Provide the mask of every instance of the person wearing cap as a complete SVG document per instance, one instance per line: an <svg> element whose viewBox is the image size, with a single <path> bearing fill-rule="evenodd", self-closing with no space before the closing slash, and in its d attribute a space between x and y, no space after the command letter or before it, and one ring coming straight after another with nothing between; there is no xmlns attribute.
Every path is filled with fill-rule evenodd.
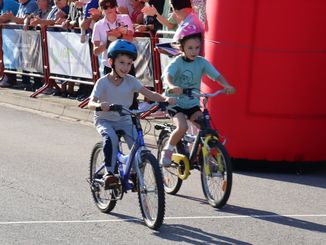
<svg viewBox="0 0 326 245"><path fill-rule="evenodd" d="M122 116L118 113L110 110L110 104L119 104L129 109L133 101L133 95L136 91L140 93L150 100L155 101L166 101L171 104L175 104L175 99L163 96L144 87L141 82L134 77L128 74L129 73L133 63L136 59L138 54L136 46L127 40L119 39L109 44L108 52L109 62L112 68L110 73L100 78L96 83L90 96L90 100L88 106L90 110L95 110L94 123L98 132L102 136L103 142L103 150L105 158L104 160L107 173L105 177L105 189L113 188L118 182L114 175L118 145L119 141L115 130L123 130L125 134L124 138L130 149L136 138L137 133L130 116ZM97 111L96 108L101 108L101 111Z"/></svg>
<svg viewBox="0 0 326 245"><path fill-rule="evenodd" d="M190 98L186 95L183 95L183 89L191 88L200 91L201 82L203 75L206 75L224 87L227 94L231 94L235 92L234 87L230 85L220 73L203 57L199 56L202 45L202 30L197 25L190 23L184 23L183 28L178 34L177 44L182 54L173 60L165 69L162 76L163 81L167 87L167 91L166 96L177 96L178 98L176 105L171 108L168 112L172 118L177 128L172 132L167 145L163 150L161 155L160 164L164 167L169 167L171 164L171 160L174 148L188 130L187 119L191 121L196 127L200 128L195 122L195 120L203 115L202 111L200 109L200 102L198 98Z"/></svg>

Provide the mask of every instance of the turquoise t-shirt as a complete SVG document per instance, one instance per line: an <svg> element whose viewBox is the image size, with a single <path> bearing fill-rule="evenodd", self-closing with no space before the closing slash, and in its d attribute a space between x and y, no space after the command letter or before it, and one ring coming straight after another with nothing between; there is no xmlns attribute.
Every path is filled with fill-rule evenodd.
<svg viewBox="0 0 326 245"><path fill-rule="evenodd" d="M172 78L172 84L182 88L194 88L200 91L201 80L204 74L210 78L215 81L220 75L220 74L213 65L210 64L204 57L198 56L194 61L190 62L185 61L182 56L179 56L169 64L165 69L162 75L163 83L169 74ZM190 98L185 95L178 96L176 107L177 106L186 109L196 106L200 104L198 98ZM166 96L175 97L175 96L167 93Z"/></svg>

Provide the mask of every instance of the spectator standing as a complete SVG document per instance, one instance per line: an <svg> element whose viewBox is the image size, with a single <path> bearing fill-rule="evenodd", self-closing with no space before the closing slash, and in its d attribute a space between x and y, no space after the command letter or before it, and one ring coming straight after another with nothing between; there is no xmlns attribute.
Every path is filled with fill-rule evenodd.
<svg viewBox="0 0 326 245"><path fill-rule="evenodd" d="M71 0L69 6L69 11L67 19L62 23L63 28L70 29L72 29L76 27L79 27L79 21L82 15L83 5L84 5L82 1L72 0Z"/></svg>
<svg viewBox="0 0 326 245"><path fill-rule="evenodd" d="M120 14L126 14L130 15L133 11L133 7L129 0L117 0L117 12Z"/></svg>
<svg viewBox="0 0 326 245"><path fill-rule="evenodd" d="M51 0L38 0L37 3L38 9L33 13L27 16L24 20L24 30L27 30L29 25L30 25L30 20L36 16L42 19L46 19L50 12L52 7L51 2ZM41 87L43 86L42 78L38 77L34 77L34 83L32 86L32 90L36 90ZM29 81L29 78L25 78L25 79Z"/></svg>
<svg viewBox="0 0 326 245"><path fill-rule="evenodd" d="M5 13L10 12L14 15L16 15L19 7L19 3L17 1L13 0L0 0L0 23L5 23L10 21L10 19L9 15L4 15ZM5 74L3 78L0 82L0 87L10 87L11 85L11 84L8 79L8 76L6 75Z"/></svg>
<svg viewBox="0 0 326 245"><path fill-rule="evenodd" d="M158 21L163 25L163 30L176 30L178 26L178 24L184 19L179 19L184 17L178 15L177 16L175 12L171 12L171 8L172 6L170 2L171 1L165 1L163 12L161 15L159 12L155 7L156 6L148 6L144 7L142 11L147 15L150 16L155 16ZM173 1L177 9L179 10L182 8L192 8L192 11L196 14L202 25L203 26L205 26L206 18L206 0L193 0L189 1L187 0L185 1L178 1L178 3L175 2L177 1Z"/></svg>
<svg viewBox="0 0 326 245"><path fill-rule="evenodd" d="M134 31L131 19L128 14L117 14L117 0L100 0L99 3L104 18L95 23L92 36L93 48L93 53L97 56L102 54L102 63L104 66L104 74L110 73L110 66L108 62L107 49L110 43L115 40L120 39L132 40Z"/></svg>
<svg viewBox="0 0 326 245"><path fill-rule="evenodd" d="M30 24L34 26L41 25L53 26L53 25L57 24L61 24L67 19L69 12L69 6L67 0L54 0L54 4L55 4L52 8L46 19L41 19L40 17L36 16L30 21Z"/></svg>
<svg viewBox="0 0 326 245"><path fill-rule="evenodd" d="M2 15L7 12L10 12L14 15L16 15L19 7L19 3L17 1L13 0L0 0L0 15Z"/></svg>
<svg viewBox="0 0 326 245"><path fill-rule="evenodd" d="M137 0L130 0L130 3L133 8L133 11L130 13L130 17L133 23L136 24L144 24L144 15L142 11L141 11L145 4L143 1Z"/></svg>
<svg viewBox="0 0 326 245"><path fill-rule="evenodd" d="M192 0L192 7L194 11L197 15L203 26L205 27L206 23L206 1L208 0Z"/></svg>
<svg viewBox="0 0 326 245"><path fill-rule="evenodd" d="M176 17L180 22L173 39L177 42L180 35L180 34L185 27L191 24L197 27L197 29L201 30L201 33L204 33L204 29L202 24L197 16L193 11L192 7L191 2L190 0L178 1L180 0L171 0L171 4Z"/></svg>
<svg viewBox="0 0 326 245"><path fill-rule="evenodd" d="M148 15L146 16L145 17L145 25L149 25L153 24L154 26L154 32L156 32L158 30L162 30L162 25L159 20L157 20L156 15L152 16ZM165 3L166 0L144 0L145 3L146 1L149 6L154 6L157 11L157 13L161 15L163 12L164 7Z"/></svg>
<svg viewBox="0 0 326 245"><path fill-rule="evenodd" d="M47 19L48 16L52 8L52 0L37 0L38 10L33 13L32 16L37 16L41 19Z"/></svg>
<svg viewBox="0 0 326 245"><path fill-rule="evenodd" d="M179 21L177 21L176 15L173 13L170 1L165 1L165 2L162 15L159 13L155 6L147 6L142 9L142 12L146 15L155 17L157 21L159 21L162 25L163 30L176 30Z"/></svg>
<svg viewBox="0 0 326 245"><path fill-rule="evenodd" d="M101 13L102 12L98 11L99 5L99 1L97 0L91 0L84 6L83 10L83 14L81 19L79 25L81 29L81 42L83 43L87 41L86 34L87 32L91 33L95 24L101 17Z"/></svg>
<svg viewBox="0 0 326 245"><path fill-rule="evenodd" d="M1 16L11 22L14 22L18 24L23 24L25 17L35 12L38 8L38 7L35 0L19 0L19 7L17 12L15 16L12 12L6 12L6 13Z"/></svg>
<svg viewBox="0 0 326 245"><path fill-rule="evenodd" d="M0 18L6 22L14 22L18 24L22 24L24 23L24 19L29 15L35 12L38 8L38 7L35 0L19 0L19 7L17 12L15 16L12 12L8 11L1 16L3 18ZM14 84L16 83L16 75L14 74L7 74L7 80L3 81L0 85L2 87L10 87ZM23 75L22 78L23 82L22 80L21 88L23 88L27 90L32 90L32 86L30 82L30 77L28 76Z"/></svg>

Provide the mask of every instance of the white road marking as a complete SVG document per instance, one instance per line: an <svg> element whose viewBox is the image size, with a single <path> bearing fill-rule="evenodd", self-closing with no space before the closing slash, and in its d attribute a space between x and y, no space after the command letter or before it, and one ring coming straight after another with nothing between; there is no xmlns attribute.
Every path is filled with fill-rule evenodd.
<svg viewBox="0 0 326 245"><path fill-rule="evenodd" d="M274 214L276 215L235 215L213 216L195 216L189 217L183 216L185 217L166 217L163 219L168 220L181 220L202 219L228 219L251 218L281 218L288 217L286 218L307 217L326 217L326 214L302 214L284 215L280 215ZM35 221L14 221L0 222L0 225L5 225L36 224L51 224L74 223L98 223L121 222L125 222L138 220L142 220L138 218L132 218L130 219L118 219L96 220L63 220Z"/></svg>

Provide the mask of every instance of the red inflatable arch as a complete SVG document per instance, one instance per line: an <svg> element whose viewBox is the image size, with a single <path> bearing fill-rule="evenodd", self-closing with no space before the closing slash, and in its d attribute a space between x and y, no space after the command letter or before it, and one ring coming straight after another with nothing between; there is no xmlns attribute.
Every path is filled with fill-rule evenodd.
<svg viewBox="0 0 326 245"><path fill-rule="evenodd" d="M236 96L220 96L213 99L209 105L214 123L228 139L227 147L232 157L262 160L281 161L326 161L326 35L326 0L207 0L207 21L205 37L205 55L237 90ZM203 86L205 91L213 91L220 87L207 79Z"/></svg>

